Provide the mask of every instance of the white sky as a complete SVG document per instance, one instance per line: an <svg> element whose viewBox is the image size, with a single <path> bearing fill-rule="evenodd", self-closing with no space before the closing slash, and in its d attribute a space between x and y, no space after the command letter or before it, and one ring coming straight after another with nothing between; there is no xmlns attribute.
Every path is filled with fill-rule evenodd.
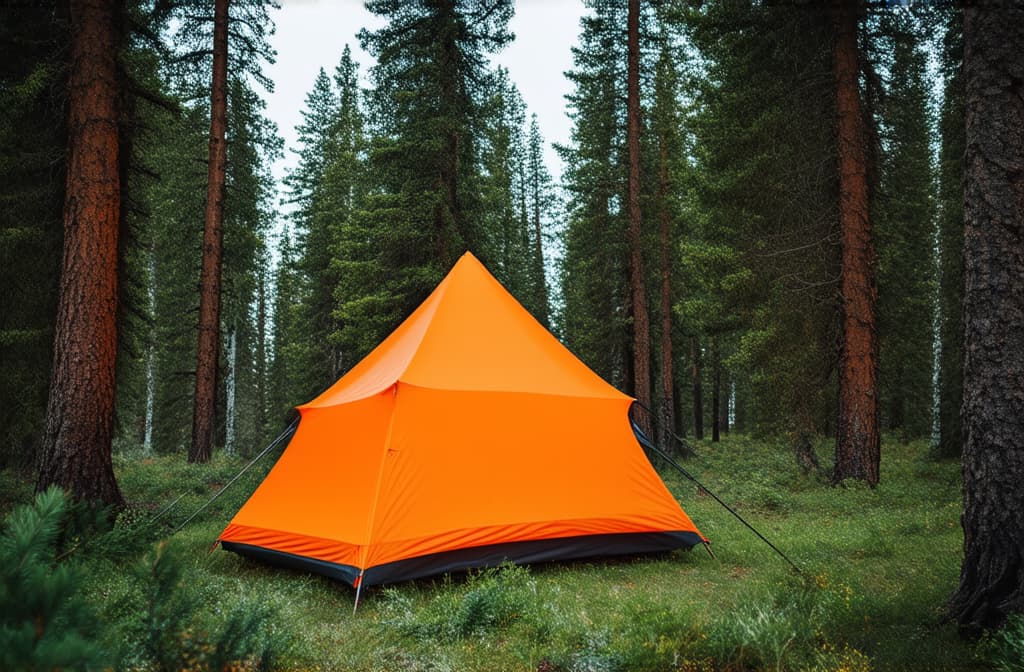
<svg viewBox="0 0 1024 672"><path fill-rule="evenodd" d="M281 0L282 9L274 14L276 33L270 40L278 54L277 63L267 68L267 74L275 83L275 92L267 95L267 116L276 122L285 141L285 159L273 165L273 174L279 181L295 163L296 127L300 122L306 94L310 91L320 66L331 76L345 46L349 43L364 80L373 60L359 45L356 35L362 27L373 29L385 23L367 11L359 0ZM584 11L582 0L518 0L510 28L517 38L494 58L494 62L506 67L525 100L528 115L535 112L546 143L546 162L555 181L560 181L562 166L550 143L568 143L571 125L565 111L565 96L572 90L563 73L572 67L571 47L577 42L580 18Z"/></svg>

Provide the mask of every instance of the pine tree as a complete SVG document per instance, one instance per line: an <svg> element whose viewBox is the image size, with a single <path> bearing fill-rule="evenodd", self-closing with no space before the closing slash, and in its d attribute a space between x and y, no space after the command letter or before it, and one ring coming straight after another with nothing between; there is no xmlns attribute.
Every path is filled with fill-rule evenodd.
<svg viewBox="0 0 1024 672"><path fill-rule="evenodd" d="M1014 4L996 8L968 6L963 11L965 106L966 114L966 168L964 258L964 307L963 508L964 554L958 587L951 599L950 613L962 627L969 629L998 627L1010 613L1024 611L1024 463L1020 439L1024 432L1024 380L1021 368L1024 357L1024 201L1021 197L1024 172L1024 99L1020 94L1020 73L1024 72L1024 7Z"/></svg>
<svg viewBox="0 0 1024 672"><path fill-rule="evenodd" d="M627 111L626 115L628 176L627 183L627 201L629 264L632 326L633 382L633 394L642 406L651 407L651 373L650 324L640 199L641 180L640 171L640 137L641 133L640 102L640 0L628 0L627 23ZM646 414L640 414L639 424L650 436L652 423Z"/></svg>
<svg viewBox="0 0 1024 672"><path fill-rule="evenodd" d="M211 87L211 124L209 140L207 189L200 283L200 299L196 375L192 437L188 455L188 462L207 462L211 458L220 336L221 302L221 268L223 249L223 215L225 192L228 79L227 72L229 0L215 0L212 82Z"/></svg>
<svg viewBox="0 0 1024 672"><path fill-rule="evenodd" d="M826 12L808 12L798 6L721 3L685 13L682 26L700 57L693 60L702 67L683 83L695 105L687 126L695 136L694 162L683 208L686 230L679 267L680 285L686 288L678 305L682 327L697 338L691 342L691 361L696 362L714 337L731 334L721 355L728 369L744 373L736 385L750 396L743 413L751 431L787 433L797 447L805 443L800 439L824 431L834 410L835 283L838 273L833 176L819 169L833 159L834 144L831 106L831 26ZM702 371L690 371L694 386L703 383Z"/></svg>
<svg viewBox="0 0 1024 672"><path fill-rule="evenodd" d="M239 363L235 381L238 442L243 453L261 438L257 422L258 393L254 359L258 339L253 311L257 297L260 265L265 251L265 240L274 216L274 181L268 166L281 152L281 142L275 126L264 117L265 103L242 79L232 78L229 91L229 126L234 131L228 146L226 188L230 196L224 211L223 315L225 348L233 335L235 341L235 355ZM226 399L227 387L217 393Z"/></svg>
<svg viewBox="0 0 1024 672"><path fill-rule="evenodd" d="M526 210L525 155L523 132L525 121L525 105L515 85L509 80L507 71L499 67L490 85L491 91L482 110L482 127L480 148L482 172L479 178L481 197L480 217L486 238L485 253L493 259L492 270L496 278L515 296L525 300L529 286L530 260L528 215Z"/></svg>
<svg viewBox="0 0 1024 672"><path fill-rule="evenodd" d="M155 300L150 338L155 345L155 371L153 448L156 453L163 454L187 450L190 438L195 347L195 325L182 317L194 315L197 307L196 282L198 278L202 235L202 220L195 214L203 211L206 174L203 158L208 130L208 117L203 107L184 107L180 115L166 115L148 157L158 178L150 188L150 223L148 231L149 244L157 251L150 280L154 288Z"/></svg>
<svg viewBox="0 0 1024 672"><path fill-rule="evenodd" d="M281 236L278 248L278 263L275 276L274 291L272 342L272 358L268 373L270 420L273 425L285 422L295 406L303 401L305 393L303 365L305 361L305 350L302 337L305 327L302 323L301 307L304 300L304 286L298 266L289 231L285 230Z"/></svg>
<svg viewBox="0 0 1024 672"><path fill-rule="evenodd" d="M37 489L42 492L54 484L66 488L79 499L106 504L121 504L122 498L113 473L111 458L114 422L117 345L118 268L121 219L119 122L116 57L118 52L117 3L72 2L71 9L71 71L69 87L69 126L68 169L64 208L64 247L54 344L54 361Z"/></svg>
<svg viewBox="0 0 1024 672"><path fill-rule="evenodd" d="M927 78L926 56L911 15L904 9L892 9L881 16L881 28L891 36L888 40L875 40L883 50L888 46L888 88L880 109L882 144L880 186L873 215L877 217L879 370L880 411L884 427L907 438L929 436L932 426L933 329L934 325L935 261L933 257L935 209L934 190L934 169L930 144L933 127L930 117L930 83Z"/></svg>
<svg viewBox="0 0 1024 672"><path fill-rule="evenodd" d="M839 372L839 405L833 482L838 483L847 478L863 480L873 487L879 482L880 438L878 423L877 336L875 320L877 295L874 245L868 209L867 138L858 83L860 70L857 44L858 22L861 5L859 0L845 0L834 3L835 24L834 71L835 75L839 190L839 220L842 254L840 289L842 309L842 330Z"/></svg>
<svg viewBox="0 0 1024 672"><path fill-rule="evenodd" d="M321 69L307 98L303 123L297 128L300 144L298 165L288 178L292 202L298 205L293 216L298 236L296 243L299 256L296 263L303 283L302 315L307 327L305 334L295 334L301 340L290 345L296 360L291 363L306 374L306 381L293 404L313 396L338 378L343 368L343 353L338 336L342 324L337 315L336 294L340 281L338 260L343 239L362 197L363 185L363 119L359 103L358 68L347 45L332 79Z"/></svg>
<svg viewBox="0 0 1024 672"><path fill-rule="evenodd" d="M551 216L556 204L552 179L544 161L543 150L544 142L540 132L536 114L532 114L530 123L525 160L525 182L523 186L527 203L527 216L529 220L530 246L528 269L530 291L524 304L543 325L550 327L551 304L549 294L545 248L551 237Z"/></svg>
<svg viewBox="0 0 1024 672"><path fill-rule="evenodd" d="M626 20L620 3L593 3L592 13L582 17L579 45L573 48L574 69L566 74L576 89L567 97L573 128L569 146L557 147L566 165L563 178L567 192L566 226L562 234L564 251L559 272L563 298L561 322L565 341L572 351L604 378L621 389L632 387L632 375L626 376L627 361L632 359L628 324L627 257L625 210L624 122L625 51L620 28Z"/></svg>
<svg viewBox="0 0 1024 672"><path fill-rule="evenodd" d="M378 60L370 74L374 85L368 100L369 118L374 137L368 152L368 194L365 205L346 231L339 247L338 319L342 322L338 340L356 362L420 303L464 249L472 249L488 264L487 239L479 225L477 121L486 78L485 58L512 39L506 28L512 13L511 1L485 2L478 0L446 0L430 7L389 0L369 1L367 9L389 20L385 28L360 32L361 45Z"/></svg>
<svg viewBox="0 0 1024 672"><path fill-rule="evenodd" d="M59 541L66 524L68 503L62 491L55 487L37 494L32 504L19 507L7 515L0 540L0 667L9 670L65 669L98 669L109 664L108 655L97 640L97 619L80 587L87 578L80 567L70 562L58 562Z"/></svg>
<svg viewBox="0 0 1024 672"><path fill-rule="evenodd" d="M654 79L654 103L652 109L652 132L657 142L657 186L654 201L659 226L658 245L660 249L658 275L658 285L660 329L657 348L659 363L658 427L661 446L673 447L672 434L682 431L678 423L674 354L674 308L676 292L674 288L674 269L678 255L678 216L677 194L681 191L679 162L683 160L684 150L681 144L678 93L678 78L670 45L667 40L660 51Z"/></svg>
<svg viewBox="0 0 1024 672"><path fill-rule="evenodd" d="M262 72L262 62L273 62L274 54L267 41L274 28L267 9L278 6L271 0L216 0L212 16L204 4L193 0L173 0L167 4L175 10L178 21L173 37L177 53L173 61L176 76L187 95L197 95L200 90L208 92L210 103L210 124L204 234L200 278L200 306L193 409L192 435L188 461L203 462L209 460L214 440L221 333L221 292L225 190L227 167L226 137L228 120L229 72L240 81L251 78L268 90L272 90L272 84Z"/></svg>

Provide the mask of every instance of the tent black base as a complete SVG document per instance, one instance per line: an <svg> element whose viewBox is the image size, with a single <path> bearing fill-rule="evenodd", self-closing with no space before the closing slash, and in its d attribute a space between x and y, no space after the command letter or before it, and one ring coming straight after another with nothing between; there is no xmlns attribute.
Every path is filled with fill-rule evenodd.
<svg viewBox="0 0 1024 672"><path fill-rule="evenodd" d="M465 548L396 561L366 569L362 581L364 585L380 585L473 568L494 567L509 562L524 564L608 556L659 552L691 547L703 541L695 532L682 531L606 534L526 541ZM350 565L338 564L251 545L225 541L220 544L224 550L271 564L319 574L354 585L359 576L359 568Z"/></svg>

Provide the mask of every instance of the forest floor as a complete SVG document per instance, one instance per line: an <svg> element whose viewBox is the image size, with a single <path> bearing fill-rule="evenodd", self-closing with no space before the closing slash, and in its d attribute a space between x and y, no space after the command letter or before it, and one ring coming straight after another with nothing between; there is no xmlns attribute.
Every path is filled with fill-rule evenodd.
<svg viewBox="0 0 1024 672"><path fill-rule="evenodd" d="M213 617L240 602L272 609L275 630L288 645L282 662L287 669L360 670L845 670L988 670L981 648L959 639L955 627L942 621L943 605L957 584L961 550L959 465L930 459L925 442L883 443L882 481L875 491L857 484L832 489L824 474L804 474L783 445L731 435L719 443L701 442L686 468L758 528L803 569L801 577L711 498L675 474L662 475L700 530L713 542L714 560L701 548L658 556L501 569L367 590L355 615L351 588L320 577L267 566L209 547L270 464L255 468L165 545L184 558L185 580ZM180 456L143 459L128 455L115 457L115 467L132 515L145 518L185 491L185 496L167 516L168 525L182 521L245 464L242 460L219 457L207 466L186 465ZM86 590L101 611L123 609L129 575L109 559L92 573ZM1 474L2 510L29 497L26 487ZM822 464L829 464L828 445L818 446Z"/></svg>

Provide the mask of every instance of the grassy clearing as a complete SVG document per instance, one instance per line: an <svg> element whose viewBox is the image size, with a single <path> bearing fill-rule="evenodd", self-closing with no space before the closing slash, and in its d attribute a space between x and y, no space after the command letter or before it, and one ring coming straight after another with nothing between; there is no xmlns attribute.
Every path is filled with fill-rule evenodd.
<svg viewBox="0 0 1024 672"><path fill-rule="evenodd" d="M367 591L357 614L352 615L352 590L316 576L267 567L221 551L208 553L213 539L268 468L264 465L247 475L195 521L167 542L167 549L185 560L184 579L199 596L209 619L245 603L272 610L278 638L292 641L284 660L289 668L336 670L953 670L988 669L988 664L941 619L941 608L957 582L961 546L959 469L956 464L929 461L925 444L884 444L882 484L874 491L855 484L833 490L819 476L802 474L787 449L735 435L717 444L703 443L687 467L803 567L806 577L795 577L783 561L691 483L666 472L665 480L715 548L716 560L699 549L660 556L503 569L406 583ZM147 518L184 491L184 499L165 517L168 528L184 519L236 473L242 462L220 458L204 467L186 465L181 457L142 460L124 456L115 465L130 508L126 517ZM96 560L86 590L101 612L124 608L129 589L125 561ZM13 480L2 484L7 503L27 496L27 488Z"/></svg>

